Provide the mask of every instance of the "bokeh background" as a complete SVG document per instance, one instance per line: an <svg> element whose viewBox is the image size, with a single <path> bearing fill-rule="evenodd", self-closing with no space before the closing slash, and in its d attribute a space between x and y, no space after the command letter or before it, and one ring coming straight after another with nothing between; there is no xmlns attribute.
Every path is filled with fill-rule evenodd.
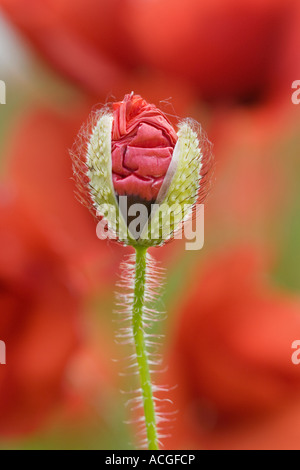
<svg viewBox="0 0 300 470"><path fill-rule="evenodd" d="M93 217L76 201L68 150L92 107L121 97L132 90L175 116L190 116L200 121L214 145L215 171L213 188L205 207L205 248L200 252L186 252L180 240L151 252L167 269L167 286L158 307L168 311L157 332L164 333L163 352L167 366L156 381L170 385L169 396L177 413L170 436L164 440L166 449L300 449L300 366L292 365L292 341L300 339L300 159L300 107L291 103L292 83L300 77L300 0L76 0L0 0L0 79L7 83L7 105L0 105L0 313L0 339L7 345L7 366L0 365L0 448L5 449L133 449L135 444L135 425L123 424L128 418L124 395L119 391L129 386L131 378L121 376L123 351L114 341L113 302L119 264L129 250L96 239Z"/></svg>

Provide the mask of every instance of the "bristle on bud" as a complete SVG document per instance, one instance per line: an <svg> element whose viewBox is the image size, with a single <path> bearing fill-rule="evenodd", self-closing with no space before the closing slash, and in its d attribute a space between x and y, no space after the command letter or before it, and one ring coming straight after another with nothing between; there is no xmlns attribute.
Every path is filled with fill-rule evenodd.
<svg viewBox="0 0 300 470"><path fill-rule="evenodd" d="M211 146L198 123L190 119L179 122L177 134L166 116L158 108L148 103L139 96L131 94L125 96L124 100L93 113L87 126L81 130L77 141L71 153L75 178L80 199L91 211L98 221L105 220L108 231L112 238L127 245L148 247L161 245L172 238L177 231L182 229L184 222L192 216L196 203L203 203L208 192L212 165Z"/></svg>

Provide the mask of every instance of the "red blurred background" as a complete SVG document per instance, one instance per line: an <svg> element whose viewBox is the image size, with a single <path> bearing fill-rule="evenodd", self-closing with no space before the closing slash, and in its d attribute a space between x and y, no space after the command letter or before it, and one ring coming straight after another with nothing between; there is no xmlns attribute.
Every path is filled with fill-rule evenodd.
<svg viewBox="0 0 300 470"><path fill-rule="evenodd" d="M0 79L6 82L6 105L0 105L1 165L0 206L0 339L7 344L7 365L0 365L0 447L24 449L132 449L135 429L122 423L128 417L120 389L131 379L117 375L123 366L111 360L122 357L122 350L114 344L113 302L118 266L128 250L97 239L93 217L75 200L70 158L68 152L91 108L134 91L171 114L200 120L214 146L216 164L213 188L205 207L206 241L202 252L186 252L180 240L151 253L167 267L167 284L162 300L169 317L159 328L166 336L163 348L168 368L161 380L178 387L169 392L178 412L170 437L164 440L167 449L300 449L300 365L292 364L292 342L300 339L299 265L300 257L299 187L300 107L292 103L292 83L300 78L300 5L298 0L148 0L143 2L136 0L0 0Z"/></svg>

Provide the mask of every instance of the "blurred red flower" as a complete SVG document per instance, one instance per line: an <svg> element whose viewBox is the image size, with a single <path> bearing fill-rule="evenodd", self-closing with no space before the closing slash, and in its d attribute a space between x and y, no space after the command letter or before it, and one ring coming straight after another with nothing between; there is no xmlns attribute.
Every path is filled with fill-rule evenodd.
<svg viewBox="0 0 300 470"><path fill-rule="evenodd" d="M299 444L300 428L300 379L299 370L291 361L292 352L291 345L300 335L299 299L292 299L267 287L262 274L266 269L262 260L254 249L238 248L210 260L201 272L194 273L191 289L180 310L170 360L171 365L170 372L171 381L180 384L173 393L173 400L180 411L173 436L166 444L171 447L220 449L251 448L291 448Z"/></svg>
<svg viewBox="0 0 300 470"><path fill-rule="evenodd" d="M75 3L70 0L46 0L42 2L35 0L0 0L0 5L11 20L46 60L60 72L81 85L89 92L106 94L110 91L123 94L145 80L140 69L145 69L151 83L153 70L167 74L169 87L179 79L183 80L186 88L193 86L202 97L215 100L253 99L269 93L269 89L276 80L295 11L297 0L209 0L202 1L194 0L156 0L142 2L135 0L80 0ZM135 91L150 99L142 88Z"/></svg>
<svg viewBox="0 0 300 470"><path fill-rule="evenodd" d="M7 154L6 178L10 183L9 189L1 191L0 222L0 309L2 313L0 321L0 339L7 344L7 366L0 367L0 432L7 437L33 431L42 424L62 402L68 407L72 401L88 402L94 400L96 389L98 396L104 396L112 377L100 354L97 366L99 374L94 374L92 381L81 391L75 383L82 372L75 366L84 354L90 357L93 348L86 330L87 312L84 319L79 317L89 297L95 290L97 294L105 292L105 286L111 293L115 282L116 271L124 250L116 246L112 247L96 237L96 223L90 213L75 200L71 163L68 151L81 124L90 109L64 113L47 108L29 112L24 120L14 126L13 135L19 137L10 141L10 148ZM68 385L67 376L71 381Z"/></svg>
<svg viewBox="0 0 300 470"><path fill-rule="evenodd" d="M91 214L75 199L75 184L73 180L72 164L68 150L72 147L76 134L89 113L89 108L75 107L65 112L44 107L26 113L26 118L14 125L13 136L18 135L17 139L10 139L10 147L6 155L7 163L7 178L12 181L18 190L23 205L36 219L42 222L44 231L55 248L71 265L81 268L73 271L77 273L78 288L95 287L98 293L106 285L113 286L117 268L124 250L118 246L112 247L104 241L98 239L96 233L96 222Z"/></svg>
<svg viewBox="0 0 300 470"><path fill-rule="evenodd" d="M31 431L43 423L53 408L63 402L64 396L63 380L65 368L79 345L80 340L79 315L81 309L82 296L76 288L76 277L74 280L64 261L48 242L43 230L22 206L22 199L14 196L12 191L1 189L0 208L0 339L5 342L7 351L7 365L0 366L0 434L8 437Z"/></svg>
<svg viewBox="0 0 300 470"><path fill-rule="evenodd" d="M41 55L52 65L62 73L96 92L109 90L124 79L124 69L117 62L126 57L126 65L130 59L130 54L126 54L126 39L119 21L127 0L112 0L108 2L100 0L79 0L75 2L55 0L46 0L42 2L35 0L24 1L20 0L2 0L0 5L12 21L27 37Z"/></svg>
<svg viewBox="0 0 300 470"><path fill-rule="evenodd" d="M284 44L295 12L296 0L227 0L205 0L200 2L196 0L154 0L150 2L139 2L135 0L129 0L129 6L125 11L125 21L128 35L136 45L140 63L166 71L171 74L187 79L197 87L201 97L215 101L236 99L251 100L268 94L270 85L274 80L275 68L279 62L282 45Z"/></svg>
<svg viewBox="0 0 300 470"><path fill-rule="evenodd" d="M270 230L274 230L274 224L278 224L278 215L284 213L291 202L291 187L293 167L292 162L294 157L291 149L298 136L299 118L291 112L291 106L284 108L273 103L269 103L259 107L247 108L235 108L229 113L224 110L216 113L210 128L210 135L214 144L214 152L218 160L215 170L216 181L208 201L208 215L207 221L211 232L222 231L223 239L226 239L226 233L239 239L248 240L259 235L260 239L265 238L269 247L275 240L269 240Z"/></svg>
<svg viewBox="0 0 300 470"><path fill-rule="evenodd" d="M192 87L183 87L182 82L174 77L170 80L165 74L148 68L141 67L135 52L135 45L125 32L124 18L125 12L128 8L128 0L79 0L75 3L67 0L46 0L42 2L35 0L0 0L0 6L7 17L28 40L41 57L58 72L82 87L84 91L100 100L105 101L113 96L121 98L132 89L143 96L149 101L155 103L159 100L167 100L172 96L172 104L178 113L182 112L192 100L193 92ZM174 109L170 106L167 110L172 113Z"/></svg>
<svg viewBox="0 0 300 470"><path fill-rule="evenodd" d="M281 52L274 75L273 91L277 93L281 92L284 97L286 92L290 92L291 85L295 80L299 80L300 74L299 47L300 49L300 4L297 0L292 19L285 39L281 47Z"/></svg>

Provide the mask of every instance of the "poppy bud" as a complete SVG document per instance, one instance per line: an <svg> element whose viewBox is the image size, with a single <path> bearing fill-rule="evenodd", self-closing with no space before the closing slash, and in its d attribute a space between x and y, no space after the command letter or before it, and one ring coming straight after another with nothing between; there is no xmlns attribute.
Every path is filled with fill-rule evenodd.
<svg viewBox="0 0 300 470"><path fill-rule="evenodd" d="M207 193L210 164L210 153L199 124L190 119L179 122L177 134L165 114L153 105L148 103L142 97L132 94L124 96L124 100L94 113L87 127L81 130L79 138L72 152L74 173L81 200L96 216L98 220L103 220L107 223L110 236L128 245L153 246L161 245L168 240L182 227L182 223L192 214L196 203L203 201Z"/></svg>

